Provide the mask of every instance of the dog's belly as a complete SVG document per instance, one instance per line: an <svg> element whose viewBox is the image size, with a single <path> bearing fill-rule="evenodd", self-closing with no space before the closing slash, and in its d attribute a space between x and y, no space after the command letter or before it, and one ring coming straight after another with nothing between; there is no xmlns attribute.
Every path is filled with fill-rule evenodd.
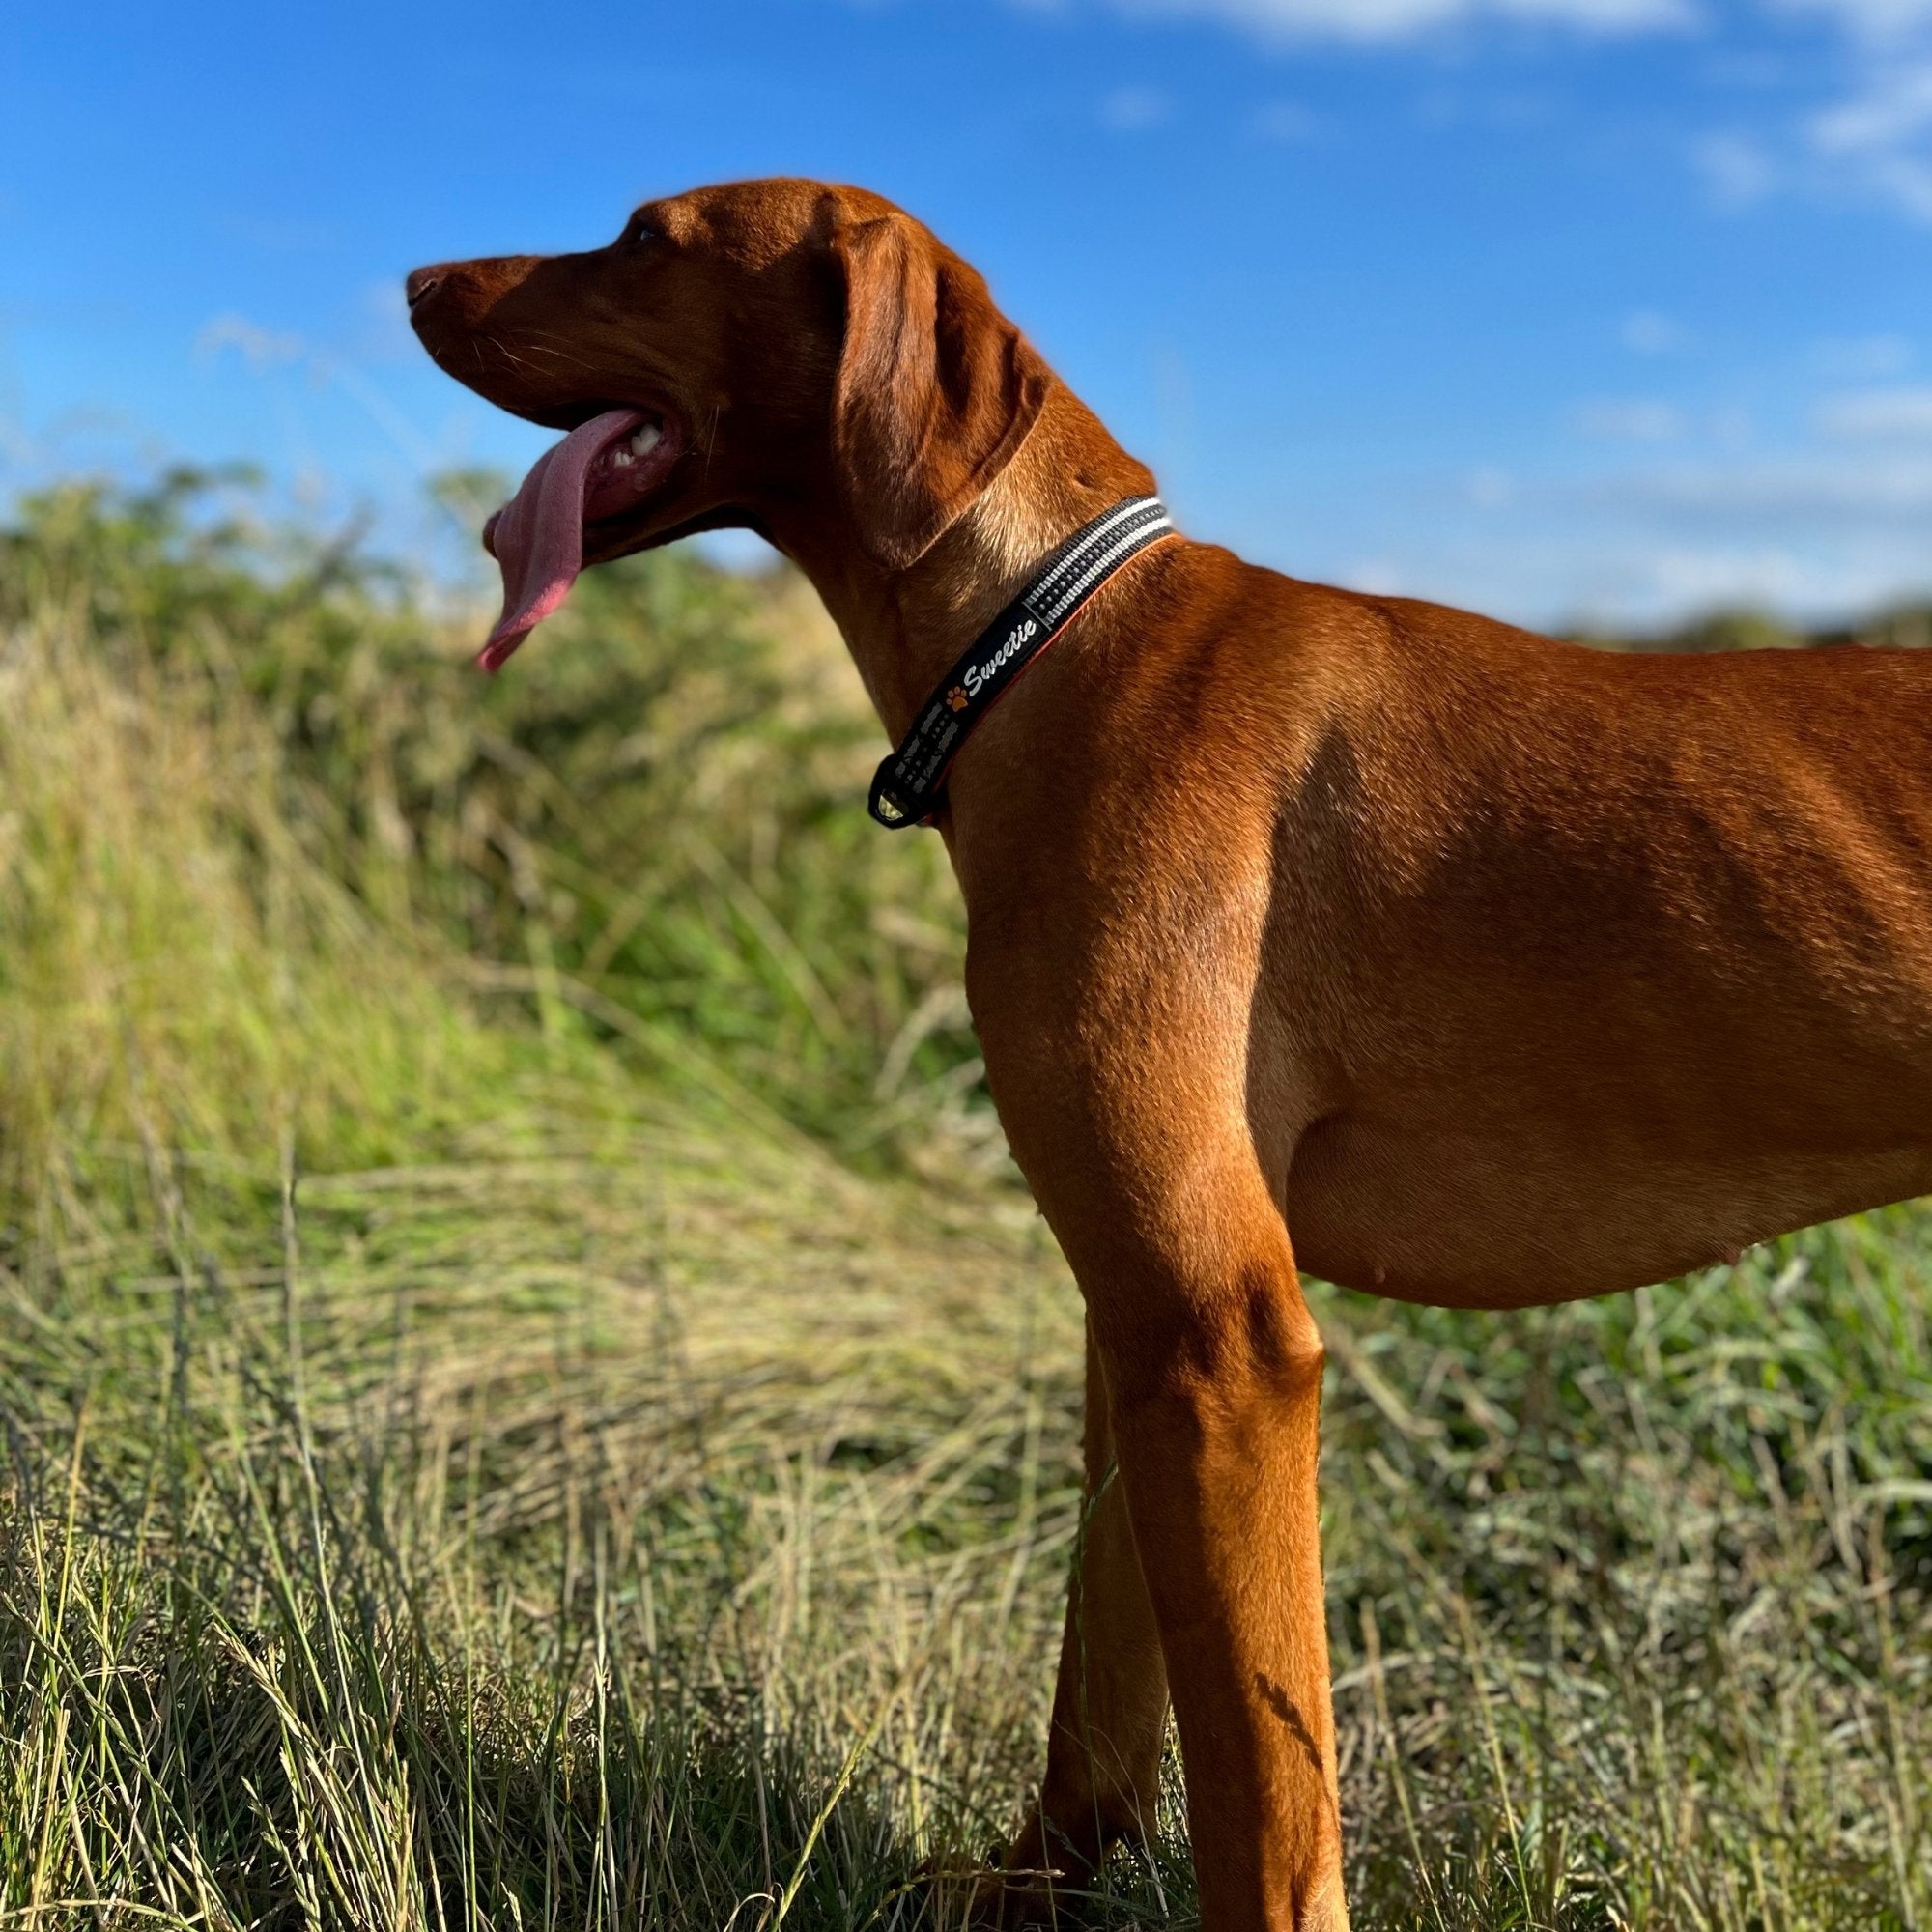
<svg viewBox="0 0 1932 1932"><path fill-rule="evenodd" d="M1624 1291L1718 1263L1769 1236L1932 1191L1932 1112L1926 1114L1928 1136L1885 1148L1834 1154L1770 1151L1660 1163L1606 1146L1594 1160L1534 1134L1421 1132L1343 1115L1319 1122L1301 1138L1287 1177L1284 1208L1298 1264L1310 1274L1388 1297L1442 1306L1516 1308Z"/></svg>

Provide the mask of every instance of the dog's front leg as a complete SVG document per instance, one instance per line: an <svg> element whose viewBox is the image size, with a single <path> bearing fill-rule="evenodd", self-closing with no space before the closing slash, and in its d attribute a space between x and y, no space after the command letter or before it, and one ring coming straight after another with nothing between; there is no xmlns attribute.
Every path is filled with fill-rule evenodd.
<svg viewBox="0 0 1932 1932"><path fill-rule="evenodd" d="M1167 1681L1159 1635L1135 1548L1125 1494L1116 1470L1109 1396L1092 1323L1088 1324L1083 1515L1068 1602L1049 1738L1047 1767L1038 1800L1009 1855L1005 1915L1010 1923L1050 1917L1056 1877L1083 1886L1116 1838L1142 1838L1152 1829L1168 1705Z"/></svg>
<svg viewBox="0 0 1932 1932"><path fill-rule="evenodd" d="M1132 1570L1144 1579L1179 1732L1205 1932L1347 1932L1316 1489L1323 1350L1299 1288L1286 1229L1261 1171L1236 1099L1216 1104L1144 1048L1118 1065L1043 1054L1002 1056L1004 1015L977 1006L1008 1135L1081 1285L1108 1399L1118 1490L1139 1562L1129 1570L1119 1550L1082 1567L1045 1794L1046 1831L1015 1849L1061 1869L1145 1816L1153 1793L1152 1715L1158 1711L1159 1677L1134 1656L1141 1613ZM1088 1530L1119 1524L1103 1490Z"/></svg>
<svg viewBox="0 0 1932 1932"><path fill-rule="evenodd" d="M1160 1636L1181 1741L1189 1822L1206 1932L1346 1932L1338 1799L1316 1495L1322 1351L1280 1230L1256 1221L1190 1245L1202 1259L1185 1280L1151 1255L1139 1274L1090 1288L1110 1389L1121 1476Z"/></svg>

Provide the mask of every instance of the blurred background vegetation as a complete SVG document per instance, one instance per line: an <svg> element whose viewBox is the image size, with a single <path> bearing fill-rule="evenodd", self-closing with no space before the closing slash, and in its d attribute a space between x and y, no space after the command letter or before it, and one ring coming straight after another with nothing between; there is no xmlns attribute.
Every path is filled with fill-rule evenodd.
<svg viewBox="0 0 1932 1932"><path fill-rule="evenodd" d="M485 985L561 998L651 1056L736 1085L852 1157L912 1150L902 1124L961 1088L972 1046L956 988L961 921L933 841L876 839L849 802L875 759L876 727L815 599L796 579L735 577L678 551L590 574L546 637L542 674L490 679L465 672L465 632L426 590L354 549L257 526L241 478L182 471L144 494L111 497L83 486L30 500L0 553L0 622L58 621L98 670L208 727L225 764L244 755L261 796L313 869L384 931L460 952ZM452 476L442 487L459 510L490 497L489 478Z"/></svg>
<svg viewBox="0 0 1932 1932"><path fill-rule="evenodd" d="M1078 1528L1079 1302L1003 1156L958 987L962 923L937 840L877 837L860 803L880 744L836 637L795 579L728 575L678 551L594 572L506 677L468 672L481 611L336 540L262 526L242 476L174 472L146 492L75 485L23 502L0 548L0 1925L897 1928L959 1923L963 1892L924 1874L996 1846L1037 1770L1065 1568ZM1315 1287L1331 1351L1323 1507L1357 1927L1926 1928L1932 1919L1932 1224L1916 1207L1793 1237L1668 1290L1504 1319L1396 1308ZM1172 1803L1153 1843L1123 1849L1081 1912L1101 1925L1191 1923L1183 1825ZM1928 641L1926 611L1823 639L1731 616L1660 642L1682 648ZM472 527L488 479L450 477L444 499Z"/></svg>

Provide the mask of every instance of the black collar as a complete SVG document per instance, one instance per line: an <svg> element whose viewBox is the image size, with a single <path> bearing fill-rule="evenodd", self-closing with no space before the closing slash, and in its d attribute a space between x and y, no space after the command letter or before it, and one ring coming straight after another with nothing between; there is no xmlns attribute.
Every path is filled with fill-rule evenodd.
<svg viewBox="0 0 1932 1932"><path fill-rule="evenodd" d="M1165 505L1155 497L1127 498L1080 529L1056 551L1031 582L953 665L925 702L908 733L879 766L870 789L868 809L874 820L892 830L929 822L940 802L948 771L960 747L995 702L1068 623L1099 586L1133 556L1175 531Z"/></svg>

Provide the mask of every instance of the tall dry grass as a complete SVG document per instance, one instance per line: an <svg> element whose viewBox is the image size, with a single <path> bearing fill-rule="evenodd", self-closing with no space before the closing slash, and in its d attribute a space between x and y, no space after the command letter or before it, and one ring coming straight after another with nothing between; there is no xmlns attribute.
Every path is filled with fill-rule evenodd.
<svg viewBox="0 0 1932 1932"><path fill-rule="evenodd" d="M0 556L0 1926L935 1927L957 1915L920 1868L997 1844L1036 1770L1065 1568L1077 1531L1078 1303L1022 1195L968 1170L993 1149L948 986L957 924L918 841L860 840L857 783L871 748L794 611L671 560L605 583L511 688L479 689L412 596L321 552L276 554L167 500L62 497ZM1841 1932L1932 1927L1932 1359L1923 1216L1903 1209L1787 1241L1671 1290L1509 1320L1392 1309L1317 1289L1332 1350L1323 1488L1352 1889L1358 1927ZM1185 1836L1172 1802L1154 1842L1120 1854L1088 1915L1105 1926L1191 1922Z"/></svg>

